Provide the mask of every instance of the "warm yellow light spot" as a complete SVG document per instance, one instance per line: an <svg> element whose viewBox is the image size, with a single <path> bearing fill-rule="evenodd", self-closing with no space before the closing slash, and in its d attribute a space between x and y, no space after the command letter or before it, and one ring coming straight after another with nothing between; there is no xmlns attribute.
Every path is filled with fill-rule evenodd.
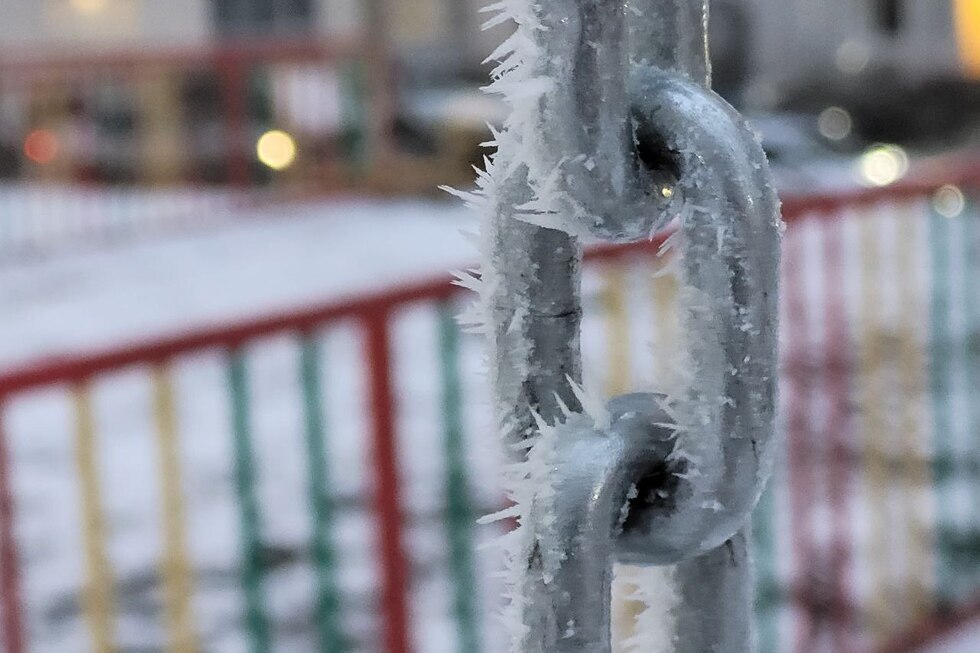
<svg viewBox="0 0 980 653"><path fill-rule="evenodd" d="M954 218L960 216L966 208L966 199L961 189L953 185L946 185L937 190L932 199L932 203L935 211L940 215L949 218Z"/></svg>
<svg viewBox="0 0 980 653"><path fill-rule="evenodd" d="M107 4L107 0L70 0L70 6L78 12L84 14L94 14L103 10Z"/></svg>
<svg viewBox="0 0 980 653"><path fill-rule="evenodd" d="M832 106L827 108L819 115L818 122L818 127L820 132L825 138L836 141L840 141L845 139L851 134L853 127L853 120L850 113L841 107Z"/></svg>
<svg viewBox="0 0 980 653"><path fill-rule="evenodd" d="M256 150L259 161L273 170L282 170L287 168L296 160L297 148L294 139L287 133L280 130L272 130L263 134L258 140Z"/></svg>
<svg viewBox="0 0 980 653"><path fill-rule="evenodd" d="M674 196L674 189L670 186L663 186L661 189L661 193L662 197L669 199Z"/></svg>
<svg viewBox="0 0 980 653"><path fill-rule="evenodd" d="M870 185L877 186L887 186L901 179L908 171L909 161L907 153L900 147L893 145L876 145L865 152L859 159L858 168L863 181Z"/></svg>
<svg viewBox="0 0 980 653"><path fill-rule="evenodd" d="M980 0L955 0L955 15L957 38L961 62L966 73L970 77L980 80Z"/></svg>

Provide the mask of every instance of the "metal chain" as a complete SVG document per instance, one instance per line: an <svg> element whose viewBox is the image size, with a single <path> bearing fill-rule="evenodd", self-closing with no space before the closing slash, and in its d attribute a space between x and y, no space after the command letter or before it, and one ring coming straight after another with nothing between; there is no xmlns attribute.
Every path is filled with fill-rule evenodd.
<svg viewBox="0 0 980 653"><path fill-rule="evenodd" d="M547 473L524 499L513 604L521 626L516 636L521 653L607 653L610 649L610 592L613 562L674 566L676 653L744 653L751 650L748 519L766 482L773 459L779 210L764 154L753 133L735 111L708 89L707 0L542 0L521 18L518 36L532 43L520 74L525 82L539 80L543 91L517 109L526 114L507 125L494 166L490 268L487 274L498 418L510 443L535 442L526 459ZM582 383L579 332L582 312L579 288L582 237L623 242L645 238L675 223L673 242L681 251L682 321L687 333L682 362L692 374L689 383L669 397L638 393L609 400L605 423L574 416L584 410L573 385ZM537 440L544 424L558 425L549 445Z"/></svg>

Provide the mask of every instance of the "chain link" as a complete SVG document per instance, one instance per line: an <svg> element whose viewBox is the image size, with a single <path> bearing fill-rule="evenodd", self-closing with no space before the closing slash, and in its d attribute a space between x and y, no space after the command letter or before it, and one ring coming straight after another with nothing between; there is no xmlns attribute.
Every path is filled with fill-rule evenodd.
<svg viewBox="0 0 980 653"><path fill-rule="evenodd" d="M495 387L501 425L513 445L538 436L559 423L547 448L538 439L528 455L530 469L547 470L546 479L527 473L532 489L523 506L513 590L521 628L516 636L522 653L608 653L612 562L675 566L677 653L746 653L751 649L748 521L773 465L776 362L776 312L780 217L766 159L754 133L728 104L708 89L706 0L540 0L522 20L517 34L534 45L521 73L525 80L540 80L541 93L522 105L525 115L507 125L492 172L495 181L489 283ZM668 396L633 394L609 400L605 422L585 418L573 383L581 383L579 278L582 238L622 241L643 239L673 224L677 229L670 242L681 250L680 280L686 347L678 359L691 378Z"/></svg>

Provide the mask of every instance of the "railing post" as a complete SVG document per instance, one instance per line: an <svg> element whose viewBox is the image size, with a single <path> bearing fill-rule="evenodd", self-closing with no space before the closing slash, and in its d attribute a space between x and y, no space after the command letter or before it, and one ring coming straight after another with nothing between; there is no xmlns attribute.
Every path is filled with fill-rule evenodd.
<svg viewBox="0 0 980 653"><path fill-rule="evenodd" d="M366 356L369 367L369 392L374 470L374 510L377 521L378 547L382 567L381 616L383 623L384 653L411 653L407 601L408 571L402 539L403 533L403 512L401 506L400 479L394 423L395 417L395 402L392 388L389 313L379 310L369 314L364 321Z"/></svg>

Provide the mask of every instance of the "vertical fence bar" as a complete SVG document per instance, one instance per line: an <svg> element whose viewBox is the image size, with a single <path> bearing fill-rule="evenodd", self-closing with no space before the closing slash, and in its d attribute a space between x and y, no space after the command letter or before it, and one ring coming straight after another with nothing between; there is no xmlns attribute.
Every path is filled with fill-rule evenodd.
<svg viewBox="0 0 980 653"><path fill-rule="evenodd" d="M958 598L969 599L979 579L980 559L974 540L980 532L980 452L980 403L977 399L980 395L980 341L980 273L976 258L980 249L980 224L972 205L962 215L964 237L961 239L963 275L961 300L966 319L966 328L963 334L963 361L967 374L968 392L966 402L968 422L965 458L966 483L970 489L968 528L961 551L963 569L968 571L962 576L968 592Z"/></svg>
<svg viewBox="0 0 980 653"><path fill-rule="evenodd" d="M675 387L677 372L672 363L674 359L673 353L680 344L680 325L678 315L678 304L679 282L677 277L669 272L667 268L672 263L667 257L676 256L672 253L659 254L657 261L658 269L651 281L650 289L656 327L654 371L656 382L664 388Z"/></svg>
<svg viewBox="0 0 980 653"><path fill-rule="evenodd" d="M930 477L921 439L923 433L926 359L919 338L918 318L924 311L920 288L921 267L916 259L916 250L919 240L918 215L912 213L914 206L904 206L893 218L898 224L897 254L900 321L898 360L898 374L902 403L899 421L903 452L901 487L907 536L909 580L906 589L911 617L917 617L931 612L931 602L927 588L929 584L928 558L931 538L920 498L930 485Z"/></svg>
<svg viewBox="0 0 980 653"><path fill-rule="evenodd" d="M606 391L609 396L622 395L629 391L631 379L629 323L626 308L626 274L622 264L614 263L604 271L604 287L602 293L602 304L606 321L607 340Z"/></svg>
<svg viewBox="0 0 980 653"><path fill-rule="evenodd" d="M784 487L794 490L794 469L780 471L777 467L752 516L752 532L755 551L754 561L756 587L754 608L758 653L782 653L779 627L781 603L786 598L782 592L777 562L779 550L776 494ZM779 310L781 314L779 338L782 358L793 362L798 350L794 338L799 337L802 318L798 310L787 311L788 303L795 300L793 293L801 290L800 246L789 247L798 240L794 233L784 239L785 251L780 272L783 288ZM677 339L678 326L666 316L678 289L677 279L673 275L660 274L654 278L654 299L658 315L658 328L671 328L671 347ZM785 432L789 423L782 407L777 412L777 430ZM790 364L787 375L793 383L798 382L793 377L796 373ZM796 398L794 394L787 392L782 397ZM789 459L791 463L796 459L790 450ZM664 350L664 344L658 340L659 349ZM780 486L788 476L787 486ZM795 649L789 648L788 653L794 653Z"/></svg>
<svg viewBox="0 0 980 653"><path fill-rule="evenodd" d="M301 350L301 379L303 391L309 486L309 497L312 520L311 550L315 568L317 601L315 613L320 650L324 653L342 653L349 650L340 626L340 598L336 580L336 554L331 541L330 533L334 521L328 479L328 462L324 439L325 435L320 364L320 347L312 334L306 334L303 338Z"/></svg>
<svg viewBox="0 0 980 653"><path fill-rule="evenodd" d="M0 396L0 616L3 626L3 642L6 653L24 653L23 615L21 613L21 602L22 598L19 565L19 556L14 527L15 511L13 496L8 435L4 427L6 408L6 399Z"/></svg>
<svg viewBox="0 0 980 653"><path fill-rule="evenodd" d="M850 415L852 352L852 341L849 333L844 290L846 286L842 222L839 215L823 223L824 257L823 266L825 279L823 308L824 320L823 385L828 398L822 438L826 443L829 453L827 486L831 510L830 593L833 610L831 629L835 649L843 653L851 652L852 602L848 594L851 537L849 495L851 487L852 466L855 460L853 431Z"/></svg>
<svg viewBox="0 0 980 653"><path fill-rule="evenodd" d="M378 545L382 567L382 591L381 604L385 653L410 653L411 649L408 622L407 592L408 586L408 567L403 545L403 512L401 506L400 485L395 426L395 401L392 390L390 328L388 312L376 311L365 317L365 342L370 381L370 403L375 482L374 507L378 525Z"/></svg>
<svg viewBox="0 0 980 653"><path fill-rule="evenodd" d="M786 340L783 344L783 354L794 364L789 367L789 377L784 383L786 414L785 422L787 433L786 440L789 475L792 553L794 560L793 584L796 619L796 626L789 650L794 653L802 653L811 649L815 625L806 600L811 589L809 564L812 559L812 539L810 494L814 485L809 427L808 402L813 389L809 371L809 351L807 347L808 317L804 282L805 252L800 226L793 233L787 234L784 244L783 260L785 264L783 278L784 315L781 321Z"/></svg>
<svg viewBox="0 0 980 653"><path fill-rule="evenodd" d="M263 569L260 516L256 489L250 420L250 400L245 355L241 350L231 351L229 365L229 385L231 393L234 443L235 447L235 481L239 504L242 535L242 579L246 605L246 623L251 639L251 653L268 653L270 649L270 632L263 597Z"/></svg>
<svg viewBox="0 0 980 653"><path fill-rule="evenodd" d="M86 569L86 584L82 600L91 635L93 653L112 653L114 649L113 614L115 600L112 573L106 550L105 516L103 511L100 480L98 471L95 429L90 390L87 383L74 387L72 392L76 415L76 459L80 483L80 495Z"/></svg>
<svg viewBox="0 0 980 653"><path fill-rule="evenodd" d="M955 571L951 564L951 536L957 522L949 508L953 497L952 487L956 480L957 462L951 436L953 429L953 385L952 381L953 333L950 322L952 303L950 248L950 220L934 212L930 217L929 241L932 263L932 297L930 309L930 326L932 337L930 364L930 378L933 401L934 458L933 469L937 491L935 524L938 548L936 559L937 591L940 604L951 601L954 595Z"/></svg>
<svg viewBox="0 0 980 653"><path fill-rule="evenodd" d="M162 365L154 368L152 375L154 398L154 415L157 428L162 506L162 527L164 539L164 553L161 567L168 638L167 653L196 653L199 649L195 634L191 601L192 595L192 573L187 552L185 525L185 513L181 477L178 435L173 387L167 367Z"/></svg>
<svg viewBox="0 0 980 653"><path fill-rule="evenodd" d="M439 310L440 350L442 380L442 407L446 469L447 528L450 542L450 563L454 588L454 610L458 629L460 653L477 653L481 650L475 601L477 588L474 571L472 526L474 518L467 480L461 409L463 400L458 368L459 358L458 328L450 305L442 305Z"/></svg>
<svg viewBox="0 0 980 653"><path fill-rule="evenodd" d="M880 643L893 622L891 597L892 591L888 582L890 540L886 516L888 509L888 429L885 411L882 371L887 362L886 344L882 337L882 312L878 286L881 263L879 233L871 215L864 215L860 222L861 308L858 319L860 334L858 348L859 363L858 404L862 422L860 428L864 438L864 465L870 506L869 523L869 540L874 553L868 557L868 572L871 580L870 589L871 628L875 642Z"/></svg>
<svg viewBox="0 0 980 653"><path fill-rule="evenodd" d="M602 289L600 297L606 338L606 348L604 366L606 396L613 397L629 392L632 381L630 357L630 329L626 295L627 275L623 263L613 262L602 270ZM613 641L627 641L636 635L636 625L640 615L646 607L646 602L637 599L638 591L636 570L621 569L616 575L618 583L612 594Z"/></svg>
<svg viewBox="0 0 980 653"><path fill-rule="evenodd" d="M774 486L779 472L770 482L770 486L763 494L753 516L753 538L756 554L755 565L756 587L754 612L756 616L758 638L757 643L759 653L779 653L778 624L779 595L777 574L775 562L776 551L775 530L774 526L775 516Z"/></svg>
<svg viewBox="0 0 980 653"><path fill-rule="evenodd" d="M952 241L954 298L953 305L955 326L954 333L954 393L956 400L954 412L959 418L953 432L957 433L955 453L957 464L954 468L953 484L966 486L957 498L963 502L957 506L961 517L961 529L952 536L952 551L954 563L954 599L961 602L972 589L972 577L975 571L971 554L969 539L977 525L977 512L972 500L962 501L964 494L971 494L977 475L977 453L973 447L978 424L978 412L976 406L976 374L973 369L972 336L980 328L973 308L975 287L971 272L973 264L973 242L976 228L972 220L959 221Z"/></svg>

